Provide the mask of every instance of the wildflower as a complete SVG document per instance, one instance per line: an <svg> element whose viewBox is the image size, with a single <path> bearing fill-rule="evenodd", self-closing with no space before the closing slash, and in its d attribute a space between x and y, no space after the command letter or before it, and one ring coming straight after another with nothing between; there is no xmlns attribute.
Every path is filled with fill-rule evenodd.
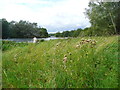
<svg viewBox="0 0 120 90"><path fill-rule="evenodd" d="M93 45L96 45L96 41L94 41L90 43Z"/></svg>
<svg viewBox="0 0 120 90"><path fill-rule="evenodd" d="M64 55L63 62L66 62L67 60L67 55Z"/></svg>
<svg viewBox="0 0 120 90"><path fill-rule="evenodd" d="M59 42L55 45L58 46L59 46L61 42Z"/></svg>
<svg viewBox="0 0 120 90"><path fill-rule="evenodd" d="M85 39L80 39L83 41L85 41Z"/></svg>
<svg viewBox="0 0 120 90"><path fill-rule="evenodd" d="M17 54L14 55L14 59L16 62L17 58Z"/></svg>
<svg viewBox="0 0 120 90"><path fill-rule="evenodd" d="M86 39L82 41L81 40L80 44L85 44L86 43Z"/></svg>
<svg viewBox="0 0 120 90"><path fill-rule="evenodd" d="M80 47L79 43L77 46L76 44L76 48Z"/></svg>
<svg viewBox="0 0 120 90"><path fill-rule="evenodd" d="M67 57L64 57L64 62L68 61L67 60Z"/></svg>
<svg viewBox="0 0 120 90"><path fill-rule="evenodd" d="M87 41L86 39L86 42L90 42L91 40L92 39L88 39Z"/></svg>
<svg viewBox="0 0 120 90"><path fill-rule="evenodd" d="M106 72L104 75L107 76Z"/></svg>

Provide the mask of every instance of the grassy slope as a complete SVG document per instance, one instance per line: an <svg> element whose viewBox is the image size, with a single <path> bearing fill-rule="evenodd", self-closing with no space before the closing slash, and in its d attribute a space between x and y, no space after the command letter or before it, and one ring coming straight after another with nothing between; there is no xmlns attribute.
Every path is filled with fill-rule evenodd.
<svg viewBox="0 0 120 90"><path fill-rule="evenodd" d="M70 88L68 87L75 88L93 88L91 87L100 88L104 88L117 87L118 83L118 73L117 69L118 59L118 36L114 36L110 37L86 37L86 39L91 38L89 39L93 39L97 41L97 45L95 45L92 49L90 43L88 43L81 45L81 47L76 48L76 46L81 40L81 38L77 38L62 40L53 40L42 42L39 44L31 44L27 46L23 47L17 47L11 50L10 50L3 52L3 69L2 73L3 77L3 87L8 87L21 88L19 87L30 88L43 88L41 87L52 88L56 87L59 88ZM65 53L67 56L67 62L63 64L63 60ZM56 44L58 44L59 43L58 47Z"/></svg>

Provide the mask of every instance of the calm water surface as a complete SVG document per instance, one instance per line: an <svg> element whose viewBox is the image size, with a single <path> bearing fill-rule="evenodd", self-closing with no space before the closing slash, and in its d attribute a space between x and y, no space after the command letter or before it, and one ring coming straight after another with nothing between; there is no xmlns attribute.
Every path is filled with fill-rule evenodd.
<svg viewBox="0 0 120 90"><path fill-rule="evenodd" d="M33 38L13 38L11 39L1 39L4 40L10 41L21 42L33 42ZM40 40L42 39L47 40L60 39L67 39L67 37L63 38L53 37L50 37L46 38L38 38L36 39Z"/></svg>

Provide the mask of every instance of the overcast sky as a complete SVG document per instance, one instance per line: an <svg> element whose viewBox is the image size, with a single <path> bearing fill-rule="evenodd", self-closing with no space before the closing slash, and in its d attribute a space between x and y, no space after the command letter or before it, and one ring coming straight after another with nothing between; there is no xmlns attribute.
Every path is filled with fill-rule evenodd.
<svg viewBox="0 0 120 90"><path fill-rule="evenodd" d="M73 30L78 28L82 28L89 27L90 25L89 21L84 14L85 10L88 6L88 4L89 0L1 0L0 3L0 18L5 18L9 21L15 20L13 21L26 20L32 22L37 22L39 26L46 28L48 31L49 32L55 32L69 30Z"/></svg>

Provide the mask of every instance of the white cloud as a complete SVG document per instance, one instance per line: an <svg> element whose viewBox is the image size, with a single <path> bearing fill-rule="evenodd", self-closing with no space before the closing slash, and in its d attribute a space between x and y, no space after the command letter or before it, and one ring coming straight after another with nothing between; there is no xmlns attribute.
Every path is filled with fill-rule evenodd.
<svg viewBox="0 0 120 90"><path fill-rule="evenodd" d="M79 0L45 0L4 0L2 1L0 6L1 10L0 18L5 18L9 21L13 20L17 21L22 20L29 20L31 22L37 22L39 25L44 27L48 29L49 32L59 31L62 30L69 30L76 29L81 27L82 28L88 26L90 26L88 19L85 19L85 16L83 12L85 12L85 8L87 8L88 2L88 0L83 0L85 1Z"/></svg>

